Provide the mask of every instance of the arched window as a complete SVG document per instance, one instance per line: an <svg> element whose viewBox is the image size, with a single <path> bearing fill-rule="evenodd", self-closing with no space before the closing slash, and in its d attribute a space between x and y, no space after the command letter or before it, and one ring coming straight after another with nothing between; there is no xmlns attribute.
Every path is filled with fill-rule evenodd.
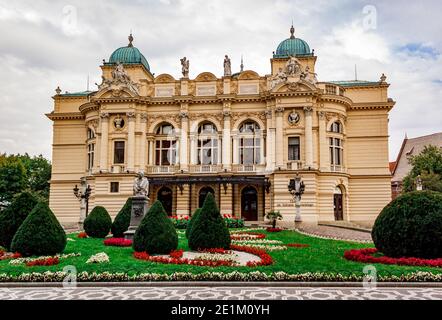
<svg viewBox="0 0 442 320"><path fill-rule="evenodd" d="M87 134L87 169L90 173L92 171L94 162L95 142L95 133L93 129L89 128L88 127Z"/></svg>
<svg viewBox="0 0 442 320"><path fill-rule="evenodd" d="M198 156L197 157L198 164L203 165L213 165L219 163L218 151L218 147L219 143L217 130L214 124L209 122L205 122L200 125L198 129L198 133L197 152Z"/></svg>
<svg viewBox="0 0 442 320"><path fill-rule="evenodd" d="M332 123L330 130L331 132L336 133L342 133L342 126L340 122L339 121L335 121L337 122Z"/></svg>
<svg viewBox="0 0 442 320"><path fill-rule="evenodd" d="M252 121L246 121L240 126L239 131L240 138L239 141L239 158L240 164L247 164L245 165L254 164L259 164L261 159L260 160L261 146L261 140L260 127L256 122Z"/></svg>
<svg viewBox="0 0 442 320"><path fill-rule="evenodd" d="M177 151L177 142L174 127L168 123L164 123L159 126L156 131L155 144L155 165L175 165L177 161L176 157Z"/></svg>

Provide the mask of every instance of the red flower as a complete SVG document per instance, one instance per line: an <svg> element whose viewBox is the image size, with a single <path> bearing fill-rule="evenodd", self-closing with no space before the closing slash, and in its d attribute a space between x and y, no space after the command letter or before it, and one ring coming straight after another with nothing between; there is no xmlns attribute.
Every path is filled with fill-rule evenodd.
<svg viewBox="0 0 442 320"><path fill-rule="evenodd" d="M171 251L170 255L169 253L170 257L177 259L180 258L182 258L183 254L183 250L181 249L179 250L175 250Z"/></svg>
<svg viewBox="0 0 442 320"><path fill-rule="evenodd" d="M79 238L87 238L88 237L86 233L87 232L81 232L76 236Z"/></svg>
<svg viewBox="0 0 442 320"><path fill-rule="evenodd" d="M26 266L50 266L55 265L59 263L59 258L57 257L48 257L50 258L42 259L38 259L30 261L26 263Z"/></svg>
<svg viewBox="0 0 442 320"><path fill-rule="evenodd" d="M103 243L107 246L113 246L126 247L130 247L132 244L132 240L128 239L120 238L108 238L110 239L105 239Z"/></svg>
<svg viewBox="0 0 442 320"><path fill-rule="evenodd" d="M300 248L309 247L309 245L307 244L291 243L290 243L285 246L290 247Z"/></svg>
<svg viewBox="0 0 442 320"><path fill-rule="evenodd" d="M281 228L277 228L267 227L266 230L268 232L279 232L283 230Z"/></svg>
<svg viewBox="0 0 442 320"><path fill-rule="evenodd" d="M386 256L374 257L373 254L378 252L376 248L367 248L363 249L353 250L348 250L344 252L344 258L348 260L353 261L367 263L395 264L398 265L419 266L438 267L442 267L442 258L434 259L426 259L410 257L394 258L388 257Z"/></svg>

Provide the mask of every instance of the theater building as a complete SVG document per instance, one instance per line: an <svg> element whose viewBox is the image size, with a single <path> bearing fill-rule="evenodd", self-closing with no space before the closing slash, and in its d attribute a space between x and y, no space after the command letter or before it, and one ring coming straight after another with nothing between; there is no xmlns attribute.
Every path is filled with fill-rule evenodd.
<svg viewBox="0 0 442 320"><path fill-rule="evenodd" d="M75 224L79 221L80 203L71 190L83 180L92 187L89 206L102 205L114 216L132 193L132 186L136 173L143 170L150 182L150 201L160 200L169 215L188 215L199 207L208 191L214 193L222 214L232 214L250 221L263 220L265 212L278 209L287 221L294 221L295 205L287 185L298 172L306 185L301 204L302 220L308 222L343 220L350 221L373 221L381 210L391 199L388 147L388 114L395 102L388 97L388 84L384 75L377 81L319 81L315 71L316 56L305 41L295 36L292 26L289 37L281 42L271 57L269 74L261 75L250 69L232 73L229 58L215 62L213 70L219 69L221 77L206 71L190 79L188 59L181 59L182 78L160 73L160 66L151 66L129 36L129 44L114 51L108 60L101 65L102 79L97 91L70 93L57 88L52 112L46 115L53 123L52 174L50 193L50 207L64 225Z"/></svg>

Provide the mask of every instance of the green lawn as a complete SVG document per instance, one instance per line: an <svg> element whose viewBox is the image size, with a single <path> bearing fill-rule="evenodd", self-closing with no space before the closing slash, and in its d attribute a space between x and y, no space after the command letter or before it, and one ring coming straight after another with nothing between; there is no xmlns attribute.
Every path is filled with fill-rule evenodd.
<svg viewBox="0 0 442 320"><path fill-rule="evenodd" d="M279 271L283 271L289 274L314 273L323 273L349 275L362 275L365 264L348 261L342 257L345 250L368 247L373 245L352 242L321 239L302 235L293 231L285 231L277 233L268 233L264 231L258 231L267 234L266 239L281 240L284 244L293 243L301 243L310 245L305 248L290 248L286 250L269 252L274 261L273 265L253 268L247 267L202 267L183 265L162 264L138 260L132 257L133 250L129 247L113 247L103 246L103 239L79 239L75 233L67 236L76 241L68 241L65 253L76 253L81 252L81 256L64 259L60 260L60 264L48 267L28 267L24 265L15 266L9 264L9 260L0 261L0 274L17 275L23 273L53 271L62 271L64 266L71 265L75 266L78 272L95 272L126 273L130 275L145 273L164 273L171 274L177 272L201 273L207 271L228 273L234 271L244 272L261 271L268 274ZM377 271L379 276L394 275L398 276L418 271L428 271L434 273L442 273L442 268L410 267L376 264ZM86 264L87 259L92 255L100 252L106 252L110 258L110 262L102 264ZM187 250L187 241L183 233L180 233L179 248Z"/></svg>

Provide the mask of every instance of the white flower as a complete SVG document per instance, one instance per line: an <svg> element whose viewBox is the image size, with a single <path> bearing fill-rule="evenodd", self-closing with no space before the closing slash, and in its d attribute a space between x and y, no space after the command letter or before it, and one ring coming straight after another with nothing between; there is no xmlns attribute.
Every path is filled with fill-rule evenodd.
<svg viewBox="0 0 442 320"><path fill-rule="evenodd" d="M102 252L91 256L86 262L87 263L108 263L109 261L109 257L106 253Z"/></svg>

